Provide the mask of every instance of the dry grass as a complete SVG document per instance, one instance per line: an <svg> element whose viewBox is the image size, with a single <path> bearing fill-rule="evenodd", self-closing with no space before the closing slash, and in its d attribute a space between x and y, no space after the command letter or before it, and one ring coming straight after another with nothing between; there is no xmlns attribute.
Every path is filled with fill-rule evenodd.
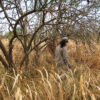
<svg viewBox="0 0 100 100"><path fill-rule="evenodd" d="M82 45L76 47L76 45L70 42L68 45L69 51L69 60L71 64L72 68L66 71L63 71L64 78L61 78L61 75L58 74L58 69L56 66L54 59L48 51L43 52L39 59L39 66L35 67L30 63L30 67L29 70L27 70L23 69L18 71L17 75L12 75L9 73L7 73L1 66L0 75L0 100L100 100L100 69L99 71L100 65L100 48L97 44L98 49L95 49L94 53L91 56L91 53L85 49ZM32 53L30 56L30 59L32 59ZM16 61L18 59L20 59L15 57ZM18 54L15 52L14 50L15 54Z"/></svg>
<svg viewBox="0 0 100 100"><path fill-rule="evenodd" d="M71 70L62 73L65 75L64 79L61 79L60 75L58 74L56 70L52 69L50 70L49 68L48 70L44 67L42 68L34 69L34 71L31 71L21 72L18 74L14 76L12 76L6 73L0 75L0 100L38 100L99 100L100 98L100 70L91 70L87 67L85 67L81 65L80 67L76 67L73 71Z"/></svg>

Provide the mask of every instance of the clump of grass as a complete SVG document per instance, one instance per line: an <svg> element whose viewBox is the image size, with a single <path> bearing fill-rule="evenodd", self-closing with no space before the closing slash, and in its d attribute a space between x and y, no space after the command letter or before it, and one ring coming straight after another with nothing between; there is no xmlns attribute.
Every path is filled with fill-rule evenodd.
<svg viewBox="0 0 100 100"><path fill-rule="evenodd" d="M80 67L76 67L73 71L71 69L67 71L65 71L62 73L66 76L65 77L63 80L57 72L56 70L48 69L44 68L46 67L38 68L37 68L33 71L30 72L34 74L26 74L29 72L21 72L18 74L14 76L12 76L7 73L1 75L0 82L0 99L9 100L14 100L12 99L19 100L57 100L91 100L89 99L94 100L100 99L100 70L96 70L94 71L88 68L81 65ZM37 74L33 73L36 72L37 72Z"/></svg>

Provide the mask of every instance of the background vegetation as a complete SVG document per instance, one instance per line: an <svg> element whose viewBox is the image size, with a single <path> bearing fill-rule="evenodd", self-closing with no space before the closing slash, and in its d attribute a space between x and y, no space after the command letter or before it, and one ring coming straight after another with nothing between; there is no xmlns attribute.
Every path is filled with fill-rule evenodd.
<svg viewBox="0 0 100 100"><path fill-rule="evenodd" d="M100 0L88 0L84 1L80 0L0 0L0 29L1 27L0 36L0 70L0 99L3 100L24 100L22 99L29 100L99 100L100 98L100 40ZM69 55L68 58L72 68L66 71L62 71L65 76L63 80L57 71L61 70L57 68L56 63L54 58L54 54L55 48L63 36L69 36L69 42L67 46Z"/></svg>

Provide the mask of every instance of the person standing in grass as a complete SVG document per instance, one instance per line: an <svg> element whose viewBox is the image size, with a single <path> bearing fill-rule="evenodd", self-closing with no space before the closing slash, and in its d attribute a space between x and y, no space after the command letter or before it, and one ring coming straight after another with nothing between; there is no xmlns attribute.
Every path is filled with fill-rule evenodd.
<svg viewBox="0 0 100 100"><path fill-rule="evenodd" d="M63 37L61 41L57 47L56 46L55 55L55 59L58 67L61 68L65 67L66 65L69 69L71 67L68 61L68 55L67 48L68 38L67 37Z"/></svg>

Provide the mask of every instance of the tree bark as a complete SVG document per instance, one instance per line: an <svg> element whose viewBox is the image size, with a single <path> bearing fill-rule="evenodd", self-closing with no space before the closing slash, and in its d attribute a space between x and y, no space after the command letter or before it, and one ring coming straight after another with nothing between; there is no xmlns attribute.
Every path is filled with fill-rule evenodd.
<svg viewBox="0 0 100 100"><path fill-rule="evenodd" d="M8 65L5 61L1 55L0 56L0 60L3 65L4 65L5 69L7 69L8 71L9 66Z"/></svg>

